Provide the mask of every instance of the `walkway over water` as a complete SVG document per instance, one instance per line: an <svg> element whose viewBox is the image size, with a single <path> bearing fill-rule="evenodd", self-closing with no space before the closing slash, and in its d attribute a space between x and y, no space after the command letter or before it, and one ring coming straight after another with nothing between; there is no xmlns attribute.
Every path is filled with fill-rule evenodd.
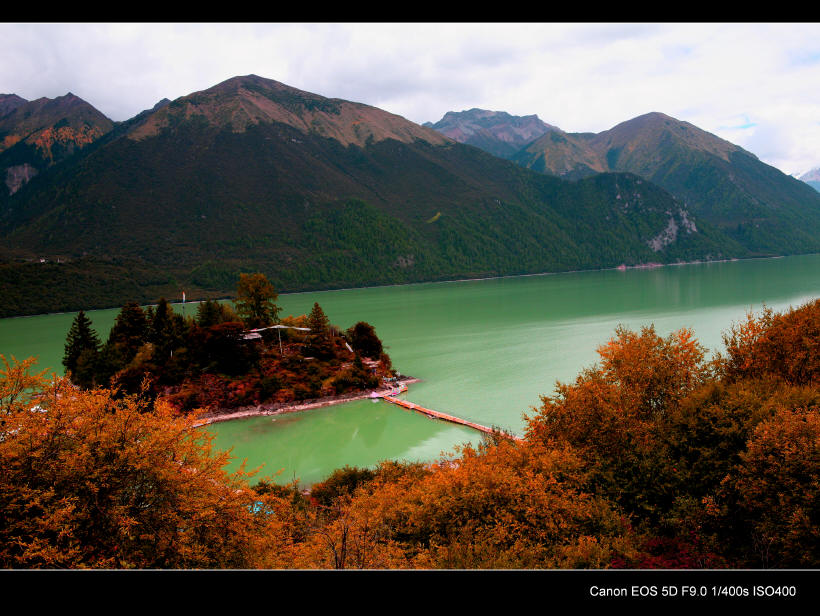
<svg viewBox="0 0 820 616"><path fill-rule="evenodd" d="M414 403L389 395L380 396L386 401L426 415L432 418L439 419L462 425L490 434L498 433L499 431L461 418L423 407ZM519 437L505 433L503 434L517 441L524 441Z"/></svg>

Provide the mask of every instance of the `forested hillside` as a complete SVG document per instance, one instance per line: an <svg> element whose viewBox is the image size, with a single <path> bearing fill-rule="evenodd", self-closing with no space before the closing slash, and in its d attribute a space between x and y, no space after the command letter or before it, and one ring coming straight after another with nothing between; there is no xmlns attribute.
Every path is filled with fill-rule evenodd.
<svg viewBox="0 0 820 616"><path fill-rule="evenodd" d="M11 197L0 215L0 275L12 283L0 315L121 305L125 299L179 297L183 288L190 298L228 296L239 272L261 271L286 291L489 276L747 256L749 250L692 213L688 205L649 182L627 174L606 174L576 184L532 172L375 108L299 91L274 81L248 75L156 108L113 130L80 155L34 178ZM140 290L123 297L121 285L107 285L125 267L129 270L123 284ZM44 284L53 281L59 292L43 294Z"/></svg>
<svg viewBox="0 0 820 616"><path fill-rule="evenodd" d="M688 123L660 113L649 113L621 123L609 130L598 133L567 133L551 131L510 158L523 166L545 173L574 180L602 172L631 172L664 188L681 201L698 220L710 223L754 255L767 256L820 251L820 196L807 185L760 161L754 154Z"/></svg>

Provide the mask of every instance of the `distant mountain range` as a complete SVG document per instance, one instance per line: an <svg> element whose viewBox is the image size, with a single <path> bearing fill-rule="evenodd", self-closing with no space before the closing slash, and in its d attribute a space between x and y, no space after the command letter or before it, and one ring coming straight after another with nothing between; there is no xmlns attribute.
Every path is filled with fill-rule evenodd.
<svg viewBox="0 0 820 616"><path fill-rule="evenodd" d="M432 128L458 142L478 147L496 156L508 158L517 153L521 148L550 131L558 130L557 128L541 121L536 115L522 116L513 116L505 112L483 110L475 108L467 111L457 112L447 112L441 120L434 124L430 122L424 123L423 126Z"/></svg>
<svg viewBox="0 0 820 616"><path fill-rule="evenodd" d="M554 128L508 157L519 165L547 174L574 180L605 172L631 172L662 187L685 204L694 216L710 223L755 254L779 254L785 251L812 252L818 249L817 232L820 228L820 202L805 184L760 161L752 154L689 123L655 112L629 120L601 133L567 133Z"/></svg>
<svg viewBox="0 0 820 616"><path fill-rule="evenodd" d="M125 122L113 123L74 96L39 100L37 109L60 108L61 113L36 115L31 103L3 95L0 138L13 143L0 153L2 174L24 163L6 154L26 142L27 162L34 170L0 192L0 283L6 291L0 303L0 316L118 305L127 300L152 301L164 296L212 297L232 295L238 272L263 271L281 291L292 291L712 259L820 251L820 195L795 179L787 177L731 144L714 142L697 129L656 113L601 136L567 134L529 115L523 122L500 112L447 114L447 126L461 125L460 140L480 132L547 161L560 151L565 160L558 172L516 158L514 163L372 106L306 92L250 74L171 101L163 101ZM72 148L35 137L67 127L76 138ZM739 194L750 209L736 225ZM681 179L688 192L663 187Z"/></svg>
<svg viewBox="0 0 820 616"><path fill-rule="evenodd" d="M820 166L800 176L798 179L810 185L816 190L820 191Z"/></svg>

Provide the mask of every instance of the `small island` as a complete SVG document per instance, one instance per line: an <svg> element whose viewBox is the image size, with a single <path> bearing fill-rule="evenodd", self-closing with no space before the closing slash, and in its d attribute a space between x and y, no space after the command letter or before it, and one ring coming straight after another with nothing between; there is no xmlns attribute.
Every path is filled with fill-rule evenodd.
<svg viewBox="0 0 820 616"><path fill-rule="evenodd" d="M136 394L145 399L165 398L179 413L199 412L204 423L258 414L273 414L313 408L387 392L417 381L396 372L373 326L361 320L344 331L331 323L317 302L309 314L279 318L278 293L262 273L240 275L234 309L230 304L209 300L198 303L195 315L186 317L176 313L164 298L143 310L135 301L123 306L105 343L101 342L85 312L79 311L67 336L63 364L71 381L79 388L111 387L125 394Z"/></svg>

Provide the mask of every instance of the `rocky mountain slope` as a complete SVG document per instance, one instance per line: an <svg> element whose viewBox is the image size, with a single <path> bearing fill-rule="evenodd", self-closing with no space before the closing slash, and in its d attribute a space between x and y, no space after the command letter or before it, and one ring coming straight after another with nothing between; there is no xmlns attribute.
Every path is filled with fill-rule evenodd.
<svg viewBox="0 0 820 616"><path fill-rule="evenodd" d="M6 197L15 193L34 176L55 164L71 156L109 132L115 124L89 104L73 94L69 93L54 99L42 98L29 102L15 95L0 95L0 178L3 182L0 186L0 197Z"/></svg>
<svg viewBox="0 0 820 616"><path fill-rule="evenodd" d="M475 108L461 112L447 112L441 120L435 123L426 122L424 126L431 128L458 142L478 147L496 156L509 158L529 143L547 133L559 129L540 120L537 115L521 116L514 116L505 112L485 110Z"/></svg>
<svg viewBox="0 0 820 616"><path fill-rule="evenodd" d="M29 101L15 94L0 94L0 118L18 107Z"/></svg>

